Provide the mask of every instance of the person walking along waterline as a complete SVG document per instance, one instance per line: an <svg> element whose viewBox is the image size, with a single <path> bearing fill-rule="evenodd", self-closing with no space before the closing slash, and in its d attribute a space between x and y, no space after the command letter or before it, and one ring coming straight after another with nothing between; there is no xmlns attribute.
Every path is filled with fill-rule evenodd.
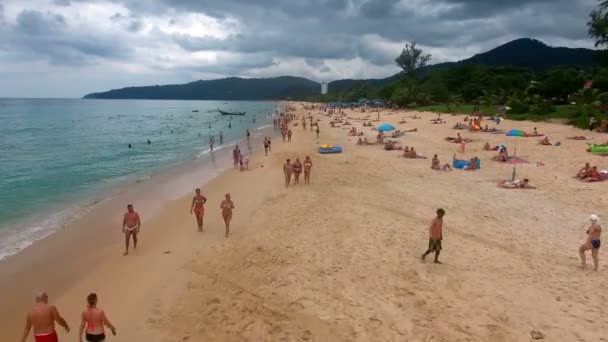
<svg viewBox="0 0 608 342"><path fill-rule="evenodd" d="M107 318L104 311L97 308L98 296L94 293L92 293L87 296L87 309L81 313L81 322L79 330L79 341L83 342L83 332L85 335L87 342L104 342L106 337L104 327L107 326L111 331L114 336L116 336L116 329Z"/></svg>
<svg viewBox="0 0 608 342"><path fill-rule="evenodd" d="M233 213L232 210L235 209L234 203L231 199L231 195L229 193L225 195L225 200L222 201L220 205L220 209L222 210L222 216L225 223L225 237L228 238L229 236L230 224L232 217Z"/></svg>
<svg viewBox="0 0 608 342"><path fill-rule="evenodd" d="M313 164L309 156L306 156L303 164L304 168L304 183L306 184L310 184L310 177Z"/></svg>
<svg viewBox="0 0 608 342"><path fill-rule="evenodd" d="M129 204L127 207L127 214L125 212L122 227L122 231L125 235L125 251L123 255L128 255L129 251L129 246L131 235L133 238L133 248L136 249L137 247L137 236L141 227L141 222L140 217L138 213L133 210L133 205Z"/></svg>
<svg viewBox="0 0 608 342"><path fill-rule="evenodd" d="M30 331L33 328L34 337L36 342L59 342L55 327L55 322L64 328L67 334L70 330L68 323L60 315L56 306L48 304L48 296L46 292L42 292L37 295L35 304L26 316L26 323L21 341L22 342L26 341Z"/></svg>
<svg viewBox="0 0 608 342"><path fill-rule="evenodd" d="M207 201L206 197L201 195L201 191L198 187L195 191L195 195L192 201L190 210L190 214L194 213L196 218L198 229L199 232L203 232L204 205Z"/></svg>

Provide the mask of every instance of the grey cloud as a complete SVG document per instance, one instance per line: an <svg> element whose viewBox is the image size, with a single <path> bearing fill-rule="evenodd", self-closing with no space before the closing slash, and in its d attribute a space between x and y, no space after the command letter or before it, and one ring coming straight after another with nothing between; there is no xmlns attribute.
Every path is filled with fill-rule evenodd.
<svg viewBox="0 0 608 342"><path fill-rule="evenodd" d="M16 20L17 26L17 30L24 33L32 35L39 35L49 33L57 33L61 31L65 28L66 24L64 17L58 14L48 13L43 13L33 10L24 10L18 14Z"/></svg>
<svg viewBox="0 0 608 342"><path fill-rule="evenodd" d="M52 2L56 5L61 6L69 6L71 5L71 1L69 0L55 0Z"/></svg>
<svg viewBox="0 0 608 342"><path fill-rule="evenodd" d="M140 31L143 27L143 23L140 21L134 20L130 22L127 28L128 31L131 32L136 32Z"/></svg>
<svg viewBox="0 0 608 342"><path fill-rule="evenodd" d="M366 17L377 18L381 18L393 16L395 13L395 6L400 0L367 0L361 5L360 10L361 14Z"/></svg>

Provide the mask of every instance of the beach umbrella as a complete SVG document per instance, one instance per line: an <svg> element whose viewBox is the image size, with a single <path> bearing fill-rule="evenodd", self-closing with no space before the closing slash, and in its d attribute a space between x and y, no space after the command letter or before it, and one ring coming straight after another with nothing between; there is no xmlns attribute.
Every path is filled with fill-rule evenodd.
<svg viewBox="0 0 608 342"><path fill-rule="evenodd" d="M396 129L393 125L386 123L381 125L376 129L381 132L387 131L391 131Z"/></svg>
<svg viewBox="0 0 608 342"><path fill-rule="evenodd" d="M519 137L526 137L529 135L523 131L515 129L511 130L506 133L506 136Z"/></svg>

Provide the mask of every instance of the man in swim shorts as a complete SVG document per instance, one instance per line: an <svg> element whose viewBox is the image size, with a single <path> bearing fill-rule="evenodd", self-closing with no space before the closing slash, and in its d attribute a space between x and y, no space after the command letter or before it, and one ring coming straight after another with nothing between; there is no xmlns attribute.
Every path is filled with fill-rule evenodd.
<svg viewBox="0 0 608 342"><path fill-rule="evenodd" d="M288 158L283 166L283 170L285 178L285 186L288 187L289 187L291 181L292 171L293 173L292 165L289 158Z"/></svg>
<svg viewBox="0 0 608 342"><path fill-rule="evenodd" d="M141 224L140 217L138 213L133 210L133 205L129 204L127 207L128 211L124 216L122 228L122 231L125 235L125 244L126 248L123 255L128 255L129 250L129 246L131 235L133 238L133 246L135 250L137 246L137 235L139 232Z"/></svg>
<svg viewBox="0 0 608 342"><path fill-rule="evenodd" d="M435 253L434 263L441 263L438 259L440 252L442 249L442 232L443 218L446 212L442 209L438 209L436 213L437 215L432 221L429 228L429 243L427 251L423 255L422 253L421 259L424 261L427 255L432 252L436 252Z"/></svg>
<svg viewBox="0 0 608 342"><path fill-rule="evenodd" d="M587 239L585 243L579 247L579 252L581 260L581 266L584 270L586 267L586 259L585 252L591 249L594 266L594 270L598 272L599 266L599 250L601 246L601 227L599 224L599 219L596 214L591 214L588 219L591 224L587 230Z"/></svg>
<svg viewBox="0 0 608 342"><path fill-rule="evenodd" d="M64 328L67 334L70 330L70 329L67 323L61 316L55 306L48 304L48 296L44 291L36 296L36 302L32 309L28 313L26 317L26 323L21 341L24 342L26 341L30 331L33 328L34 337L36 342L58 342L58 337L55 328L55 322Z"/></svg>

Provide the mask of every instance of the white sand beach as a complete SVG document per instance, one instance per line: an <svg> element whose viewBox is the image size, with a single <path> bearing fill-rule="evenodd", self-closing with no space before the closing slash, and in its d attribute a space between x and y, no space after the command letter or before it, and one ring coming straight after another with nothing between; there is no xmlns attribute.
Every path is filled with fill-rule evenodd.
<svg viewBox="0 0 608 342"><path fill-rule="evenodd" d="M74 340L87 293L98 292L101 306L116 326L119 334L108 341L509 341L530 341L532 332L540 332L546 341L608 341L608 294L608 256L600 250L600 271L585 270L579 269L578 247L584 242L588 214L594 213L608 221L607 183L584 183L572 178L586 161L608 170L608 159L585 152L587 142L568 140L567 136L584 135L594 138L591 142L606 142L608 136L579 130L557 123L503 121L497 128L530 131L535 127L562 146L538 146L538 138L512 138L503 134L471 133L451 129L463 116L442 115L447 124L432 124L433 113L382 111L376 124L388 122L402 129L419 129L396 140L403 146L413 146L429 159L404 159L399 151L384 151L381 146L357 146L355 137L346 135L351 126L329 127L330 118L312 109L311 114L320 120L320 139L311 131L294 126L291 144L274 139L270 156L253 155L248 172L229 170L206 184L199 184L208 200L204 233L197 233L194 218L188 214L191 195L174 201L144 222L139 249L127 257L122 256L121 211L113 207L84 216L79 229L66 229L0 264L3 276L0 318L0 341L18 341L27 309L33 303L34 290L46 290L74 330L68 336L61 332L61 340ZM507 190L496 187L498 181L511 178L513 165L491 161L494 151L481 151L486 141L492 145L505 144L530 164L517 164L517 178L529 178L537 190ZM437 208L445 209L442 266L419 260L428 243L428 226ZM312 184L284 187L281 166L285 159L308 156L313 158ZM481 158L481 171L432 172L429 160L436 153L443 163L451 162L453 154L462 159ZM236 205L230 238L225 239L219 204L228 191ZM362 118L377 114L346 111L348 120L372 142L377 132L362 127ZM344 153L320 156L316 151L319 143L342 145ZM461 155L457 145L443 140L458 133L473 140ZM308 114L299 103L296 115ZM408 118L416 113L421 119Z"/></svg>

